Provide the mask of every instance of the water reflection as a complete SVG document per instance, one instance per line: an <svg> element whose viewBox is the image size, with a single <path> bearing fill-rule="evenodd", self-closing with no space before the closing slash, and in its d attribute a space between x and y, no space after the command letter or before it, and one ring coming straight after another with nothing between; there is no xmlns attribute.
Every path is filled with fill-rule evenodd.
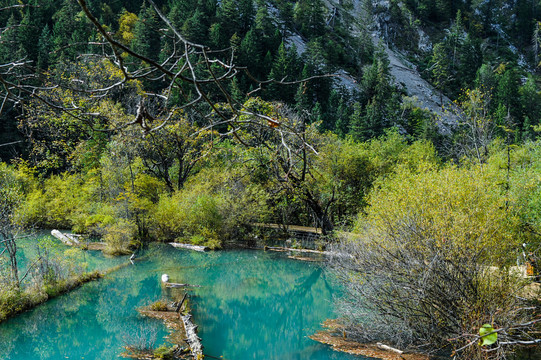
<svg viewBox="0 0 541 360"><path fill-rule="evenodd" d="M12 319L1 325L0 359L112 359L117 357L126 341L140 338L140 324L144 324L149 333L155 333L159 340L167 334L161 322L140 317L134 309L159 298L161 294L159 285L152 276L142 276L139 272L135 277L133 269L126 268L121 270L109 278L89 284L65 296L52 300L46 304Z"/></svg>
<svg viewBox="0 0 541 360"><path fill-rule="evenodd" d="M153 248L146 261L124 268L97 282L90 283L75 291L0 325L0 358L13 360L52 359L112 359L118 356L126 342L156 335L160 344L167 332L161 322L140 317L134 309L163 297L175 296L175 291L164 289L159 280L162 273L169 273L171 281L203 285L190 291L194 317L207 354L230 360L241 359L360 359L336 352L306 337L318 330L321 322L332 315L331 301L334 290L324 270L317 265L291 260L281 254L247 251L236 251L201 253L177 250L159 246Z"/></svg>

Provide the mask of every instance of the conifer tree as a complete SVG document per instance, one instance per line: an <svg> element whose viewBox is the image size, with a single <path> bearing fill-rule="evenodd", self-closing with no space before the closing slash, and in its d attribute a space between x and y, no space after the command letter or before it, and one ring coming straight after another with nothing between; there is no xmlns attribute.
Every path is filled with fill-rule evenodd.
<svg viewBox="0 0 541 360"><path fill-rule="evenodd" d="M240 27L241 21L239 11L236 0L224 0L220 2L220 6L217 12L217 19L221 26L222 30L227 38L230 38L233 34L238 32Z"/></svg>
<svg viewBox="0 0 541 360"><path fill-rule="evenodd" d="M255 29L250 29L242 41L240 46L239 53L239 63L244 66L247 66L248 68L254 75L259 76L261 73L262 57L262 53L261 42L260 42Z"/></svg>
<svg viewBox="0 0 541 360"><path fill-rule="evenodd" d="M51 35L48 25L45 25L40 35L38 42L37 50L38 54L37 65L38 69L46 70L49 65L49 52L52 46Z"/></svg>
<svg viewBox="0 0 541 360"><path fill-rule="evenodd" d="M278 81L292 81L297 79L297 71L298 71L296 50L293 45L290 49L286 49L285 44L282 42L275 57L269 77L271 79ZM288 102L292 102L295 92L295 87L291 86L284 86L271 83L268 88L268 94L272 97L270 98L279 99Z"/></svg>
<svg viewBox="0 0 541 360"><path fill-rule="evenodd" d="M450 78L451 74L449 68L450 67L449 60L445 45L441 43L439 43L434 46L433 51L431 62L433 63L432 68L432 77L434 86L440 91L440 104L443 104L442 95L446 89L451 79Z"/></svg>
<svg viewBox="0 0 541 360"><path fill-rule="evenodd" d="M132 45L134 51L149 59L155 60L159 59L159 56L161 48L159 28L159 23L156 14L153 9L149 7L144 3L143 3L138 16L138 20L134 28L134 39Z"/></svg>
<svg viewBox="0 0 541 360"><path fill-rule="evenodd" d="M304 35L309 38L314 38L324 34L325 21L324 16L324 5L322 0L298 0L294 8L294 19L296 24Z"/></svg>

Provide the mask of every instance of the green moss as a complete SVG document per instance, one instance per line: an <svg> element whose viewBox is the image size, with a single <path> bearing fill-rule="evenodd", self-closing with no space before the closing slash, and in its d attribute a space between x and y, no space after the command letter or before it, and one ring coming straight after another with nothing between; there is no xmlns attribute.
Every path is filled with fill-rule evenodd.
<svg viewBox="0 0 541 360"><path fill-rule="evenodd" d="M161 345L161 346L154 350L154 351L153 355L158 359L162 359L166 360L173 359L173 350L175 350L171 347L168 347L164 345Z"/></svg>
<svg viewBox="0 0 541 360"><path fill-rule="evenodd" d="M152 311L168 311L167 303L163 300L159 300L149 305L149 309Z"/></svg>

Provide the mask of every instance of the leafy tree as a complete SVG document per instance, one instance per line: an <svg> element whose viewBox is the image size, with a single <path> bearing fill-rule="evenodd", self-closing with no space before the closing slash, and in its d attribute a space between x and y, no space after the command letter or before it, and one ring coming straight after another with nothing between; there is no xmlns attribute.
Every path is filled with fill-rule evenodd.
<svg viewBox="0 0 541 360"><path fill-rule="evenodd" d="M125 11L123 11L120 16L118 21L119 25L118 30L116 36L122 44L127 45L132 44L135 38L134 29L138 21L138 18L136 14Z"/></svg>
<svg viewBox="0 0 541 360"><path fill-rule="evenodd" d="M340 309L355 324L346 330L366 341L385 338L398 347L416 347L420 350L428 343L433 350L449 347L448 351L455 351L455 357L463 359L484 359L486 355L467 334L477 334L482 323L492 323L502 329L497 337L506 336L501 346L513 347L523 335L527 338L534 330L532 326L521 327L525 332L505 332L506 327L526 323L535 316L532 311L527 312L520 310L529 303L514 296L525 284L517 275L509 273L508 267L492 268L515 262L514 250L520 241L515 237L519 225L512 210L508 211L499 185L500 175L490 174L479 165L466 168L447 166L441 169L421 166L418 172L400 169L377 188L370 196L366 215L359 218L355 235L343 241L341 253L334 260L334 268L349 290Z"/></svg>
<svg viewBox="0 0 541 360"><path fill-rule="evenodd" d="M491 96L479 89L473 90L466 90L463 95L463 99L458 104L459 108L457 115L459 119L459 128L455 135L455 139L457 146L456 154L459 159L464 156L474 158L477 162L481 164L485 162L489 155L489 148L492 141L494 139L496 127L489 110L490 109Z"/></svg>
<svg viewBox="0 0 541 360"><path fill-rule="evenodd" d="M19 231L19 227L15 221L15 213L22 199L22 190L14 170L10 168L4 163L0 163L0 245L2 248L1 254L7 252L10 271L9 284L18 289L20 284L19 269L17 261L17 243L16 238Z"/></svg>
<svg viewBox="0 0 541 360"><path fill-rule="evenodd" d="M148 135L142 139L134 133L130 135L131 144L127 147L133 152L133 156L139 156L147 172L163 182L171 192L181 189L188 178L197 172L198 166L210 153L213 148L214 142L213 137L217 135L211 131L198 129L194 124L190 124L186 118L177 118L159 130Z"/></svg>

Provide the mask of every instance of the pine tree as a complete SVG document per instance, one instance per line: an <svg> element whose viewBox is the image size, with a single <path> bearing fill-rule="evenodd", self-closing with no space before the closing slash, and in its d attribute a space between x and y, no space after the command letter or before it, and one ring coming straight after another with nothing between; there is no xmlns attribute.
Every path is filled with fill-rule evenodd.
<svg viewBox="0 0 541 360"><path fill-rule="evenodd" d="M258 5L257 11L255 16L254 25L257 31L264 37L271 37L274 33L275 28L270 16L268 12L268 8L265 2L259 2Z"/></svg>
<svg viewBox="0 0 541 360"><path fill-rule="evenodd" d="M449 70L450 66L448 54L445 47L443 43L439 43L434 46L432 58L430 63L433 63L432 72L432 77L434 86L440 91L440 104L443 105L442 94L446 90L449 83L451 79L450 78L451 75Z"/></svg>
<svg viewBox="0 0 541 360"><path fill-rule="evenodd" d="M522 116L524 119L524 123L523 128L528 134L533 136L533 126L539 125L541 118L541 94L539 94L534 78L530 76L524 85L520 89L519 91ZM529 140L533 138L530 135Z"/></svg>
<svg viewBox="0 0 541 360"><path fill-rule="evenodd" d="M255 29L250 29L242 41L240 46L239 53L239 61L241 65L246 66L254 75L259 76L261 73L262 57L262 53L261 42L260 42Z"/></svg>
<svg viewBox="0 0 541 360"><path fill-rule="evenodd" d="M205 14L201 10L197 9L191 17L186 20L182 27L182 32L184 36L191 41L198 43L208 43L207 31L206 20Z"/></svg>
<svg viewBox="0 0 541 360"><path fill-rule="evenodd" d="M293 47L287 50L284 43L282 43L279 48L274 61L271 71L268 78L277 81L291 81L296 79L298 70L297 61L296 49ZM272 98L290 102L293 100L295 92L295 87L291 86L287 86L271 83L268 89L268 93Z"/></svg>
<svg viewBox="0 0 541 360"><path fill-rule="evenodd" d="M134 39L132 44L133 50L143 56L152 60L158 60L161 48L159 29L159 23L156 14L153 9L143 4L139 13L137 22L134 28Z"/></svg>
<svg viewBox="0 0 541 360"><path fill-rule="evenodd" d="M224 32L220 23L216 23L212 24L209 30L209 38L212 46L217 49L222 49L227 47L228 45L228 40L230 40L226 37Z"/></svg>
<svg viewBox="0 0 541 360"><path fill-rule="evenodd" d="M45 25L42 31L38 41L37 51L38 53L37 65L38 69L46 70L49 65L49 52L52 46L51 35L48 25Z"/></svg>
<svg viewBox="0 0 541 360"><path fill-rule="evenodd" d="M477 39L473 39L467 34L462 44L459 54L459 65L457 71L457 79L460 80L462 88L468 88L475 79L478 70L481 66L483 61L483 55L481 49L480 43Z"/></svg>
<svg viewBox="0 0 541 360"><path fill-rule="evenodd" d="M239 31L241 22L239 9L235 0L224 0L220 2L220 6L217 12L217 20L221 25L222 31L224 31L224 36L227 38L231 38L231 36Z"/></svg>
<svg viewBox="0 0 541 360"><path fill-rule="evenodd" d="M502 104L508 109L518 128L522 128L521 108L519 102L519 86L518 88L519 80L518 73L513 69L508 69L500 76L496 93L496 101L498 104Z"/></svg>
<svg viewBox="0 0 541 360"><path fill-rule="evenodd" d="M315 38L324 34L325 25L324 12L324 5L322 0L298 0L294 8L294 19L296 24L300 29L304 36L311 38Z"/></svg>
<svg viewBox="0 0 541 360"><path fill-rule="evenodd" d="M59 58L66 56L71 59L75 59L87 47L83 45L88 39L89 30L86 27L86 18L79 16L73 16L80 12L80 7L76 2L69 0L64 0L61 7L53 16L54 25L53 26L53 37L54 55L52 61L56 63Z"/></svg>
<svg viewBox="0 0 541 360"><path fill-rule="evenodd" d="M18 47L18 38L19 40L18 31L19 27L16 25L18 25L14 15L12 14L9 18L5 29L2 34L0 41L0 60L3 63L8 63L20 59L15 59L15 54L13 50L16 47Z"/></svg>
<svg viewBox="0 0 541 360"><path fill-rule="evenodd" d="M253 4L253 0L238 0L239 22L239 29L240 34L246 34L252 26L254 22L255 14L255 9Z"/></svg>

